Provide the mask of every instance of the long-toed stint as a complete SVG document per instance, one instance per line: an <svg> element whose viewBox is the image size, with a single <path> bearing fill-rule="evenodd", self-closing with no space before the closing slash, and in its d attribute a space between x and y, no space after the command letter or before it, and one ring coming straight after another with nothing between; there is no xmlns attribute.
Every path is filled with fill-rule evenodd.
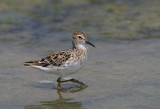
<svg viewBox="0 0 160 109"><path fill-rule="evenodd" d="M26 62L23 64L26 66L30 66L52 74L58 75L57 83L58 81L57 89L61 89L61 83L70 81L73 82L80 83L78 84L84 85L84 83L72 78L70 78L63 80L62 79L67 77L68 76L77 72L86 64L87 59L87 55L88 49L86 44L88 44L94 47L95 47L91 42L87 41L87 37L83 32L77 31L78 32L74 32L72 36L72 41L73 47L70 49L64 50L46 57L39 60L37 60Z"/></svg>

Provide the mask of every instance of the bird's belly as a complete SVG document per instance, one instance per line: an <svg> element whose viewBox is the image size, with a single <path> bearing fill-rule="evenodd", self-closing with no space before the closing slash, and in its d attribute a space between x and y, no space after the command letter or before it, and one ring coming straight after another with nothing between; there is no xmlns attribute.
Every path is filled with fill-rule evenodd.
<svg viewBox="0 0 160 109"><path fill-rule="evenodd" d="M82 62L75 62L71 64L62 66L60 67L54 67L52 66L48 67L48 71L46 72L57 75L60 77L65 77L69 75L73 74L77 72L84 66L86 62L84 61Z"/></svg>
<svg viewBox="0 0 160 109"><path fill-rule="evenodd" d="M73 62L69 64L67 63L61 66L53 66L51 65L46 67L38 66L31 66L33 67L46 72L52 74L58 75L60 77L65 77L69 75L73 74L79 71L85 64L87 60L86 57L84 60L80 61Z"/></svg>

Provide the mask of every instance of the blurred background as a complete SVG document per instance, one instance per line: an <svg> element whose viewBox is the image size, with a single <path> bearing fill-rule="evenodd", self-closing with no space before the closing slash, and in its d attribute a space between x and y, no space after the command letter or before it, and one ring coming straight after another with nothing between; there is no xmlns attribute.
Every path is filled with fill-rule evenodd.
<svg viewBox="0 0 160 109"><path fill-rule="evenodd" d="M1 39L11 39L6 37L9 35L15 35L18 37L12 37L12 40L20 39L32 35L32 38L39 37L39 38L43 37L44 38L55 32L71 33L77 30L81 30L87 33L90 38L97 40L106 40L110 39L125 40L134 40L148 38L160 38L160 28L160 11L159 7L160 1L158 0L153 0L152 2L149 0L89 0L82 0L84 1L78 0L79 1L71 0L28 0L1 0L0 3L0 29Z"/></svg>
<svg viewBox="0 0 160 109"><path fill-rule="evenodd" d="M83 109L153 109L158 109L160 106L159 102L160 100L160 54L160 0L79 0L0 0L0 81L0 108L5 109L57 109ZM96 48L89 47L89 56L87 66L79 73L75 74L72 76L86 83L90 87L74 92L62 92L59 94L55 88L57 77L40 71L29 68L23 66L23 62L41 58L50 54L56 51L65 49L71 47L71 34L77 30L82 31L87 34L90 41L96 45ZM40 80L50 80L54 83L50 85L39 84Z"/></svg>

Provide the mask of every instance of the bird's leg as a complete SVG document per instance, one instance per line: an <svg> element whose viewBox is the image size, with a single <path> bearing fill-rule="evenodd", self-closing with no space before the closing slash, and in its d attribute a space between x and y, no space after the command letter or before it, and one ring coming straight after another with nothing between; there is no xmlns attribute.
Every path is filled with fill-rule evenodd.
<svg viewBox="0 0 160 109"><path fill-rule="evenodd" d="M60 90L61 88L61 78L60 76L57 80L58 84L57 85L57 89Z"/></svg>
<svg viewBox="0 0 160 109"><path fill-rule="evenodd" d="M62 82L68 82L72 80L70 78L69 80L64 80L60 82L64 83Z"/></svg>
<svg viewBox="0 0 160 109"><path fill-rule="evenodd" d="M81 85L86 85L82 82L77 80L72 78L72 79L69 80L72 82L77 83Z"/></svg>
<svg viewBox="0 0 160 109"><path fill-rule="evenodd" d="M61 88L61 83L70 81L71 80L66 80L62 81L61 78L60 76L57 80L58 85L57 83L57 89L60 90Z"/></svg>
<svg viewBox="0 0 160 109"><path fill-rule="evenodd" d="M72 78L72 79L61 81L62 82L69 82L69 81L80 84L81 85L86 85L82 82L77 80Z"/></svg>
<svg viewBox="0 0 160 109"><path fill-rule="evenodd" d="M69 82L70 81L74 83L77 83L81 85L86 85L82 82L77 80L72 78L73 79L66 80L64 80L62 81L60 76L57 80L58 84L57 85L57 89L60 90L61 88L61 83L65 82Z"/></svg>

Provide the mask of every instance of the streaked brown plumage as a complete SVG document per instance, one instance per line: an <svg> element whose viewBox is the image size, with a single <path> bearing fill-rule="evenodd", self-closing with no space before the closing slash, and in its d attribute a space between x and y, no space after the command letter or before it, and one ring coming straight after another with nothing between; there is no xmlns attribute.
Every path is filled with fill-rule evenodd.
<svg viewBox="0 0 160 109"><path fill-rule="evenodd" d="M58 84L58 88L60 88L60 83L64 81L61 81L61 78L69 75L75 73L83 67L87 60L87 48L85 44L88 44L94 47L96 47L93 44L87 41L87 37L83 32L77 31L78 32L74 32L72 36L72 40L73 48L66 50L64 50L46 57L39 60L32 61L26 62L23 64L26 66L30 66L44 71L47 72L55 74L59 76L58 81L57 79ZM71 79L66 81L70 81L74 82L78 80L75 80ZM82 85L82 82L78 82L81 83Z"/></svg>

